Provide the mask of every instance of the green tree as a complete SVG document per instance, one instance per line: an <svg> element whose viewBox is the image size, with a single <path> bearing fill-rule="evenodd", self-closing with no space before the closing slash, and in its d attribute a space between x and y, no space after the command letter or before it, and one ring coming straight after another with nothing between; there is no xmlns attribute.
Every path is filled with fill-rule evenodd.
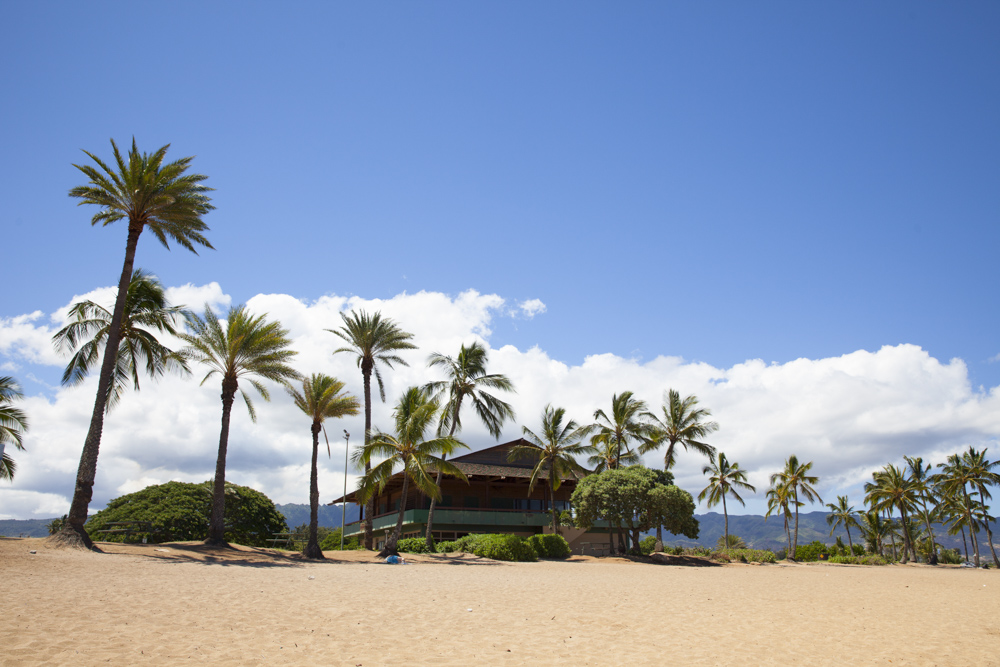
<svg viewBox="0 0 1000 667"><path fill-rule="evenodd" d="M853 555L853 544L850 533L850 528L853 526L860 529L856 516L856 511L854 507L849 505L849 500L847 496L837 496L837 504L828 503L827 507L830 511L826 519L828 524L832 526L830 534L832 536L834 532L839 526L843 525L847 531L848 545Z"/></svg>
<svg viewBox="0 0 1000 667"><path fill-rule="evenodd" d="M565 409L547 405L543 410L541 435L537 435L526 427L522 427L523 436L533 445L517 445L511 448L508 456L510 461L521 459L536 459L529 482L528 494L532 493L539 479L548 477L553 534L558 534L558 514L555 504L554 492L561 486L563 477L575 473L581 476L586 472L573 457L585 452L585 446L580 442L591 431L589 426L581 426L571 419L564 423Z"/></svg>
<svg viewBox="0 0 1000 667"><path fill-rule="evenodd" d="M397 466L403 470L403 484L399 505L397 523L380 556L396 553L408 497L408 488L411 481L424 495L440 498L440 490L430 476L429 468L437 469L466 481L464 473L451 463L445 460L444 456L467 446L448 435L425 441L425 434L436 418L439 404L422 388L410 387L401 397L393 413L395 434L391 434L375 429L370 441L354 454L354 463L364 463L368 470L359 483L358 493L366 502L383 489ZM371 468L372 457L384 459L378 464Z"/></svg>
<svg viewBox="0 0 1000 667"><path fill-rule="evenodd" d="M591 451L598 452L604 446L613 445L615 452L614 462L616 466L621 463L623 446L627 454L631 452L629 445L632 442L649 447L653 446L654 428L646 421L648 413L646 403L635 398L630 390L612 396L612 406L610 418L601 408L594 412L595 423L592 428L597 430L591 438Z"/></svg>
<svg viewBox="0 0 1000 667"><path fill-rule="evenodd" d="M901 519L900 526L904 544L902 562L907 563L911 555L916 561L916 548L909 529L910 525L909 517L917 503L918 493L916 484L906 476L903 470L891 464L873 474L874 483L868 483L865 487L866 492L865 501L872 507L892 515L893 510L899 510Z"/></svg>
<svg viewBox="0 0 1000 667"><path fill-rule="evenodd" d="M790 506L792 502L792 496L791 491L780 483L774 483L772 480L772 484L765 494L768 502L768 509L765 515L765 522L771 515L776 513L780 510L783 517L787 543L787 554L792 554L792 543L790 527L790 520L794 517ZM801 506L803 503L798 502L797 506Z"/></svg>
<svg viewBox="0 0 1000 667"><path fill-rule="evenodd" d="M464 400L468 398L480 420L494 438L499 439L503 425L508 420L516 418L513 407L484 390L514 392L513 383L503 374L487 374L488 352L476 341L469 346L462 345L456 358L433 352L428 361L429 368L441 367L447 375L447 380L430 382L425 387L437 401L446 400L440 413L438 434L442 435L447 431L449 438L461 430L461 408ZM432 528L437 499L432 495L427 520L425 543L430 551L433 547ZM438 470L435 485L440 489L442 471Z"/></svg>
<svg viewBox="0 0 1000 667"><path fill-rule="evenodd" d="M874 509L870 509L860 514L859 528L865 540L867 549L870 553L877 554L884 556L884 540L889 535L891 528L890 524L883 519L880 512Z"/></svg>
<svg viewBox="0 0 1000 667"><path fill-rule="evenodd" d="M909 476L914 485L919 505L914 507L914 513L918 515L923 522L931 544L930 552L934 553L936 549L936 542L932 527L932 523L936 520L934 503L933 488L930 472L934 467L930 464L924 465L921 457L912 458L908 456L904 456L909 472ZM932 504L929 508L928 501Z"/></svg>
<svg viewBox="0 0 1000 667"><path fill-rule="evenodd" d="M726 501L726 495L730 495L741 504L746 505L736 489L744 489L755 493L756 489L746 481L746 471L740 468L738 462L729 463L723 452L719 452L716 458L703 468L703 474L710 474L709 483L698 496L699 503L707 498L707 505L710 509L722 501L724 512L724 531L726 543L729 544L728 515Z"/></svg>
<svg viewBox="0 0 1000 667"><path fill-rule="evenodd" d="M121 496L110 501L106 508L92 515L85 527L91 534L106 541L126 541L141 542L144 537L152 543L200 540L207 538L213 503L213 481L195 484L172 481L164 484L150 486L137 492ZM226 483L225 525L226 529L225 538L239 544L263 547L274 533L287 531L285 519L266 495L252 488ZM97 535L111 523L122 521L150 521L152 532L137 532L129 536L123 534Z"/></svg>
<svg viewBox="0 0 1000 667"><path fill-rule="evenodd" d="M91 153L84 151L100 169L87 165L75 165L89 180L89 184L72 188L68 195L80 200L79 204L97 205L99 209L91 219L91 224L106 226L122 220L128 221L125 257L119 280L116 300L107 334L95 402L88 431L82 452L70 512L62 530L53 538L54 544L92 548L93 544L84 527L93 490L105 412L116 364L128 286L132 277L135 253L140 235L147 228L169 250L168 238L194 253L196 245L212 248L202 232L208 229L201 217L214 209L207 194L212 189L202 184L206 176L186 173L193 158L188 157L169 163L164 163L169 144L151 154L140 153L134 141L126 159L122 156L115 142L111 141L115 162L112 168Z"/></svg>
<svg viewBox="0 0 1000 667"><path fill-rule="evenodd" d="M221 378L222 420L213 494L212 514L206 544L224 545L225 487L225 473L231 412L236 393L240 391L252 420L256 423L256 413L249 396L239 385L241 378L253 386L264 400L271 400L268 390L257 378L270 380L288 388L290 380L301 377L286 363L297 353L289 349L288 331L277 322L268 322L265 315L252 316L244 305L231 308L223 325L210 307L206 304L204 317L193 316L190 321L192 332L181 336L189 345L184 351L186 357L210 368L200 384L218 374Z"/></svg>
<svg viewBox="0 0 1000 667"><path fill-rule="evenodd" d="M155 379L169 370L190 372L182 356L159 342L154 332L178 336L175 318L189 316L183 306L171 306L167 300L163 286L155 276L137 268L133 273L127 291L117 355L105 409L107 413L117 404L130 383L137 392L140 388L140 375L143 369L149 377ZM58 351L74 352L62 376L62 385L79 386L97 365L108 336L113 314L102 306L90 300L75 303L68 313L72 321L53 336L53 343Z"/></svg>
<svg viewBox="0 0 1000 667"><path fill-rule="evenodd" d="M371 433L371 375L375 374L381 400L385 403L385 391L378 363L393 369L393 364L409 365L395 353L417 347L409 342L413 335L402 330L390 318L383 318L380 311L370 315L363 311L347 314L340 312L344 325L338 330L326 330L347 342L348 346L334 350L334 354L345 352L356 355L357 364L362 373L365 420L365 446L369 445ZM364 507L364 547L370 550L373 544L372 517L374 509L370 497ZM365 475L370 473L370 463L365 463Z"/></svg>
<svg viewBox="0 0 1000 667"><path fill-rule="evenodd" d="M0 381L0 479L12 480L16 470L16 463L5 450L7 445L12 445L19 450L24 450L23 437L29 426L26 414L20 409L11 405L14 401L22 399L23 395L17 382L11 376L1 376Z"/></svg>
<svg viewBox="0 0 1000 667"><path fill-rule="evenodd" d="M645 413L656 431L650 441L639 447L640 454L645 454L666 445L664 460L664 469L669 470L676 462L676 445L680 444L685 450L692 449L711 459L715 454L715 448L702 440L720 428L716 422L703 421L711 416L711 411L705 408L699 408L697 396L692 395L681 399L677 391L670 389L664 395L664 403L662 407L662 420L652 413Z"/></svg>
<svg viewBox="0 0 1000 667"><path fill-rule="evenodd" d="M785 468L781 471L772 475L770 480L772 486L782 486L787 490L789 497L789 504L794 507L794 534L789 558L795 561L795 552L798 542L799 514L799 507L803 504L799 499L800 494L807 502L823 502L813 485L818 483L818 477L807 474L812 468L812 462L800 463L794 454L786 460Z"/></svg>
<svg viewBox="0 0 1000 667"><path fill-rule="evenodd" d="M627 449L623 453L614 440L608 440L597 445L586 446L584 453L589 454L587 461L588 465L597 473L607 470L627 467L641 463L641 458L636 451Z"/></svg>
<svg viewBox="0 0 1000 667"><path fill-rule="evenodd" d="M296 406L311 419L312 450L310 482L310 521L308 529L308 542L303 554L308 558L323 559L318 530L318 505L319 499L317 462L320 431L324 429L324 421L329 418L339 418L350 415L358 415L360 407L357 398L349 394L343 394L344 383L332 377L322 374L313 374L308 378L304 379L301 392L293 388L287 388Z"/></svg>

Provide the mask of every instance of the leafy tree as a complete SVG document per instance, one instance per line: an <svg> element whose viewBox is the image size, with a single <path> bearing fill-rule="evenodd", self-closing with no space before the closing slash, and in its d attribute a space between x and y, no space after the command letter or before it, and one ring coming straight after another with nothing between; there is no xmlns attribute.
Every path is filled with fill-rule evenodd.
<svg viewBox="0 0 1000 667"><path fill-rule="evenodd" d="M612 408L610 418L601 408L594 412L596 423L592 426L597 431L591 438L591 447L589 451L599 452L602 447L613 448L615 452L614 461L616 467L621 464L623 446L627 455L632 451L628 443L635 442L641 445L653 446L654 428L646 421L647 409L646 403L635 398L630 390L612 396Z"/></svg>
<svg viewBox="0 0 1000 667"><path fill-rule="evenodd" d="M213 502L212 481L196 484L172 481L164 484L150 486L137 492L124 495L110 501L106 508L93 515L85 526L90 534L106 541L124 542L128 540L138 542L145 538L152 543L203 540L208 534ZM228 483L224 487L227 500L225 507L226 540L249 546L266 546L273 533L287 531L285 519L266 495L252 488ZM151 523L152 531L148 533L136 532L127 537L123 534L99 535L111 522L144 521Z"/></svg>
<svg viewBox="0 0 1000 667"><path fill-rule="evenodd" d="M319 499L317 462L319 441L318 437L325 420L329 418L339 418L349 415L357 415L359 411L359 404L356 397L343 393L344 383L332 377L322 374L315 374L303 381L302 392L289 387L288 391L298 408L311 418L312 449L310 483L310 521L308 529L309 539L303 554L309 558L323 559L318 537L318 505Z"/></svg>
<svg viewBox="0 0 1000 667"><path fill-rule="evenodd" d="M931 552L936 552L936 542L931 524L938 519L935 515L933 488L930 472L934 467L930 464L924 465L921 457L912 458L908 456L904 456L909 472L910 479L914 485L919 504L913 511L923 520L931 545ZM932 506L928 508L928 500Z"/></svg>
<svg viewBox="0 0 1000 667"><path fill-rule="evenodd" d="M12 403L24 397L17 382L11 376L1 376L0 381L0 479L12 480L16 470L16 465L14 461L5 450L7 445L12 445L19 450L24 450L23 441L23 436L29 427L27 416L21 409L13 407Z"/></svg>
<svg viewBox="0 0 1000 667"><path fill-rule="evenodd" d="M429 475L428 468L434 468L466 481L464 473L441 456L467 446L448 435L424 441L426 432L436 418L439 404L422 389L413 386L403 394L394 410L394 435L375 429L369 442L354 454L354 463L364 463L369 470L360 480L358 491L362 499L367 502L378 492L382 491L396 467L402 467L403 483L396 526L380 555L396 554L408 496L408 488L411 481L422 492L431 497L440 497L440 490ZM376 466L370 468L372 457L385 459Z"/></svg>
<svg viewBox="0 0 1000 667"><path fill-rule="evenodd" d="M591 445L585 448L585 453L590 454L587 460L589 466L596 472L601 472L605 470L621 468L640 464L642 459L636 451L627 449L622 452L614 440L608 440L595 445Z"/></svg>
<svg viewBox="0 0 1000 667"><path fill-rule="evenodd" d="M702 441L709 435L718 430L719 426L716 422L703 421L711 416L711 411L705 408L699 408L697 396L691 395L681 399L677 391L670 389L664 395L664 403L662 407L662 420L651 413L646 413L656 433L649 443L644 443L639 450L640 454L645 454L666 445L666 451L664 457L664 469L669 470L676 462L676 445L680 444L685 450L692 449L710 458L715 455L715 448Z"/></svg>
<svg viewBox="0 0 1000 667"><path fill-rule="evenodd" d="M564 424L565 410L547 405L543 411L541 435L537 435L526 427L522 427L523 436L535 446L517 445L511 448L508 457L511 462L520 459L536 459L529 482L528 494L532 493L539 479L547 476L549 487L553 534L558 534L558 512L556 511L554 493L561 485L563 477L575 473L582 476L585 472L574 457L584 452L585 448L581 441L589 432L590 427L582 427L571 419Z"/></svg>
<svg viewBox="0 0 1000 667"><path fill-rule="evenodd" d="M286 362L298 353L289 349L288 332L277 322L267 322L264 315L252 316L244 305L231 308L223 325L210 307L206 305L204 317L193 316L190 321L192 333L181 336L189 344L184 353L187 357L209 367L209 371L202 380L201 385L215 375L221 376L222 396L222 419L213 495L212 514L206 544L224 545L225 485L225 472L231 411L237 390L241 393L252 420L256 422L256 414L249 396L238 384L242 378L252 385L264 400L271 400L268 390L257 378L263 378L287 387L290 380L300 377Z"/></svg>
<svg viewBox="0 0 1000 667"><path fill-rule="evenodd" d="M787 543L786 555L792 553L792 544L790 527L789 523L793 516L790 506L792 502L792 497L791 490L782 485L780 482L776 483L772 479L772 484L765 494L768 502L768 509L765 515L765 521L773 514L780 510L783 517ZM803 503L797 502L797 506L801 506Z"/></svg>
<svg viewBox="0 0 1000 667"><path fill-rule="evenodd" d="M799 507L803 504L799 500L799 494L809 502L823 501L812 485L818 484L818 477L807 474L812 468L812 462L800 463L794 454L787 459L785 469L771 476L771 486L783 486L789 497L788 503L794 507L794 535L789 556L792 560L796 560L796 549L798 541L799 515Z"/></svg>
<svg viewBox="0 0 1000 667"><path fill-rule="evenodd" d="M365 423L365 446L369 445L371 434L371 377L374 372L378 384L381 401L385 403L385 391L378 363L384 364L391 369L394 364L409 365L395 353L402 350L417 349L410 341L413 335L402 330L390 318L383 318L380 312L369 315L365 311L352 312L350 316L340 312L344 325L338 330L326 330L347 342L348 346L334 350L334 354L345 352L356 355L357 366L361 369L363 380ZM374 510L372 497L364 506L364 547L371 550L373 544L372 517ZM365 475L370 473L370 463L365 463Z"/></svg>
<svg viewBox="0 0 1000 667"><path fill-rule="evenodd" d="M111 141L115 163L113 169L91 153L84 151L100 169L87 165L74 165L89 179L89 184L72 188L69 195L80 200L79 204L98 205L99 211L91 218L91 224L105 226L121 220L128 220L126 251L115 304L108 329L95 402L79 465L73 498L67 520L59 534L52 538L55 544L93 548L93 543L84 527L92 497L106 405L110 392L118 354L124 310L139 236L146 227L169 250L168 237L196 254L195 245L213 248L202 233L208 229L201 217L214 209L207 194L212 189L202 184L206 176L186 173L193 158L189 157L163 164L169 145L163 146L152 154L140 153L134 139L127 158L123 158L115 142Z"/></svg>
<svg viewBox="0 0 1000 667"><path fill-rule="evenodd" d="M909 478L905 474L903 470L893 465L888 465L873 475L874 483L865 484L866 502L875 509L888 512L890 517L894 509L899 510L901 518L901 528L903 540L903 555L902 562L907 564L910 554L916 561L916 550L914 541L911 536L909 515L916 506L918 499L918 492L917 485Z"/></svg>
<svg viewBox="0 0 1000 667"><path fill-rule="evenodd" d="M455 433L461 431L461 409L464 399L468 398L472 402L475 412L494 438L499 439L504 422L515 418L513 407L484 390L488 389L513 392L513 383L503 374L487 374L488 353L477 341L468 346L462 345L455 359L435 352L429 357L428 366L444 368L448 380L431 382L424 386L438 402L447 398L440 413L438 434L442 435L447 431L449 437L454 437ZM426 535L426 545L429 550L433 548L433 521L437 500L432 496L427 518ZM440 489L442 471L438 470L435 485Z"/></svg>
<svg viewBox="0 0 1000 667"><path fill-rule="evenodd" d="M828 525L832 525L831 533L831 537L838 526L843 525L847 532L848 541L851 552L853 555L853 543L851 539L850 530L852 526L858 528L860 527L855 516L856 512L853 506L850 506L848 496L837 496L837 504L828 503L827 506L831 513L826 518Z"/></svg>
<svg viewBox="0 0 1000 667"><path fill-rule="evenodd" d="M755 487L746 482L746 471L740 468L738 462L729 463L724 454L719 452L717 458L703 468L703 474L711 474L709 485L699 493L698 502L708 499L707 506L711 508L718 504L721 499L723 505L725 526L725 543L729 543L728 516L726 502L726 494L730 495L741 504L746 505L736 489L745 489L756 493Z"/></svg>
<svg viewBox="0 0 1000 667"><path fill-rule="evenodd" d="M138 268L134 271L128 286L122 319L118 351L105 408L107 413L117 405L130 383L137 392L140 388L140 374L143 368L150 378L154 379L169 370L189 372L186 362L182 356L159 342L153 331L178 336L175 319L189 315L182 306L171 306L167 300L164 288L156 277ZM80 385L97 365L108 336L113 314L102 306L92 301L86 300L74 304L68 313L72 321L52 337L56 350L74 352L62 376L62 384L68 386Z"/></svg>
<svg viewBox="0 0 1000 667"><path fill-rule="evenodd" d="M979 522L987 533L987 541L996 567L1000 569L1000 561L997 557L993 544L993 537L989 523L994 519L987 514L989 508L984 502L992 497L988 491L988 486L1000 486L1000 473L994 472L995 468L1000 467L1000 461L990 462L985 456L987 449L977 451L971 447L963 455L963 460L969 471L971 486L977 491L978 501L976 510Z"/></svg>
<svg viewBox="0 0 1000 667"><path fill-rule="evenodd" d="M736 535L730 535L726 534L718 539L716 546L717 549L724 550L743 549L747 548L745 541L740 537Z"/></svg>

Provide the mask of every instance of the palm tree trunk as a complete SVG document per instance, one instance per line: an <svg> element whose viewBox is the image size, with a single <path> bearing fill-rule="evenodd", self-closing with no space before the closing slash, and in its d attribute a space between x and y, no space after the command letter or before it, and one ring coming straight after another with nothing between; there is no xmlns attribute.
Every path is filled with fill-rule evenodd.
<svg viewBox="0 0 1000 667"><path fill-rule="evenodd" d="M960 530L962 535L963 540L963 544L965 555L965 559L967 563L969 560L969 556L968 543L966 539L965 530L964 532L964 527L960 526Z"/></svg>
<svg viewBox="0 0 1000 667"><path fill-rule="evenodd" d="M897 550L894 533L892 529L892 519L891 515L887 511L886 515L886 519L888 526L888 531L890 539L892 546L892 560L895 561L897 557Z"/></svg>
<svg viewBox="0 0 1000 667"><path fill-rule="evenodd" d="M657 539L655 548L656 552L663 552L662 529L662 525L657 525L656 530L656 535Z"/></svg>
<svg viewBox="0 0 1000 667"><path fill-rule="evenodd" d="M722 498L724 513L724 528L725 536L724 549L728 550L730 547L729 535L728 526L728 518L726 502L725 497L725 493L723 493Z"/></svg>
<svg viewBox="0 0 1000 667"><path fill-rule="evenodd" d="M365 423L364 444L366 448L370 441L371 419L371 377L373 362L362 360L363 385L365 408ZM366 500L364 508L363 537L364 549L373 550L373 528L374 494ZM365 474L369 475L371 468L370 461L365 461Z"/></svg>
<svg viewBox="0 0 1000 667"><path fill-rule="evenodd" d="M554 493L554 475L552 469L550 469L549 488L550 486L550 510L552 517L552 524L553 534L555 535L559 534L555 504Z"/></svg>
<svg viewBox="0 0 1000 667"><path fill-rule="evenodd" d="M789 524L787 514L786 514L784 518L784 523L788 547L786 551L786 558L787 560L792 552L791 545L791 533L789 528Z"/></svg>
<svg viewBox="0 0 1000 667"><path fill-rule="evenodd" d="M398 514L397 523L384 548L379 553L379 557L384 557L390 555L398 555L398 551L397 547L399 538L401 534L401 528L403 523L408 493L408 489L409 477L404 468L403 477L403 483Z"/></svg>
<svg viewBox="0 0 1000 667"><path fill-rule="evenodd" d="M425 539L428 550L434 552L434 542L432 534L433 521L437 500L432 495L428 513ZM450 430L449 437L453 437L456 429L458 412L461 404L461 396L456 405ZM436 488L440 494L442 475L442 471L438 470L436 476ZM446 460L447 454L442 454L441 459Z"/></svg>
<svg viewBox="0 0 1000 667"><path fill-rule="evenodd" d="M929 512L928 512L925 498L921 498L923 509L923 516L930 540L931 540L931 549L932 553L936 553L936 541L932 529Z"/></svg>
<svg viewBox="0 0 1000 667"><path fill-rule="evenodd" d="M237 378L224 378L223 383L223 392L221 396L223 407L219 446L213 492L212 507L208 533L205 544L215 546L228 546L224 538L225 484L225 473L231 412L237 388Z"/></svg>
<svg viewBox="0 0 1000 667"><path fill-rule="evenodd" d="M123 267L118 286L116 301L107 337L94 407L89 428L81 455L71 507L61 530L52 540L52 544L95 549L94 545L84 527L88 517L88 508L93 495L93 487L96 477L96 467L101 442L106 405L116 362L128 286L132 275L137 243L144 225L130 221Z"/></svg>
<svg viewBox="0 0 1000 667"><path fill-rule="evenodd" d="M314 421L311 428L313 444L312 453L310 483L310 517L309 536L307 546L304 552L304 557L312 559L324 559L323 553L318 543L318 504L319 500L318 481L318 436L321 428L320 421Z"/></svg>
<svg viewBox="0 0 1000 667"><path fill-rule="evenodd" d="M791 558L794 562L797 548L797 543L799 523L799 506L797 500L797 490L793 496L793 500L795 505L794 540L792 544Z"/></svg>
<svg viewBox="0 0 1000 667"><path fill-rule="evenodd" d="M903 537L903 551L902 564L905 564L909 562L910 553L912 545L909 535L907 517L905 512L905 508L900 504L901 516L901 522Z"/></svg>
<svg viewBox="0 0 1000 667"><path fill-rule="evenodd" d="M850 534L849 527L845 522L845 528L847 533L849 544L850 556L854 555L853 549L853 545Z"/></svg>
<svg viewBox="0 0 1000 667"><path fill-rule="evenodd" d="M970 526L970 536L973 547L974 563L977 568L980 566L980 553L978 543L978 537L975 524L971 514L971 501L963 484L963 493L966 504L966 514L967 520Z"/></svg>

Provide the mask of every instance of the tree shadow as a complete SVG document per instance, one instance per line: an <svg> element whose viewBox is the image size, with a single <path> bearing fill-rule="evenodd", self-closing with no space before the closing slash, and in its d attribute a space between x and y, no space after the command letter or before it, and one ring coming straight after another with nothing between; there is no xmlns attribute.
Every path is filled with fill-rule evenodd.
<svg viewBox="0 0 1000 667"><path fill-rule="evenodd" d="M628 556L628 559L634 562L653 563L651 564L687 567L721 567L721 564L702 557L681 555L674 555L662 553L655 553L648 556Z"/></svg>

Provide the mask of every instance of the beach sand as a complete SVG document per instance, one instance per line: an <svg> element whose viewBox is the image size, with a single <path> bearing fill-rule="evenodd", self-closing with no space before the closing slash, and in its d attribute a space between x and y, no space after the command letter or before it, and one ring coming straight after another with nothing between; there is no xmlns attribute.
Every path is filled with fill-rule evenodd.
<svg viewBox="0 0 1000 667"><path fill-rule="evenodd" d="M463 665L727 665L731 664L820 665L1000 665L1000 574L996 571L924 566L859 567L824 564L739 565L688 567L577 557L568 561L508 564L455 554L413 556L405 566L376 563L371 552L327 552L328 562L305 562L297 555L252 548L213 549L197 544L135 545L99 544L105 553L51 549L43 539L0 538L0 662L6 665L184 664Z"/></svg>

